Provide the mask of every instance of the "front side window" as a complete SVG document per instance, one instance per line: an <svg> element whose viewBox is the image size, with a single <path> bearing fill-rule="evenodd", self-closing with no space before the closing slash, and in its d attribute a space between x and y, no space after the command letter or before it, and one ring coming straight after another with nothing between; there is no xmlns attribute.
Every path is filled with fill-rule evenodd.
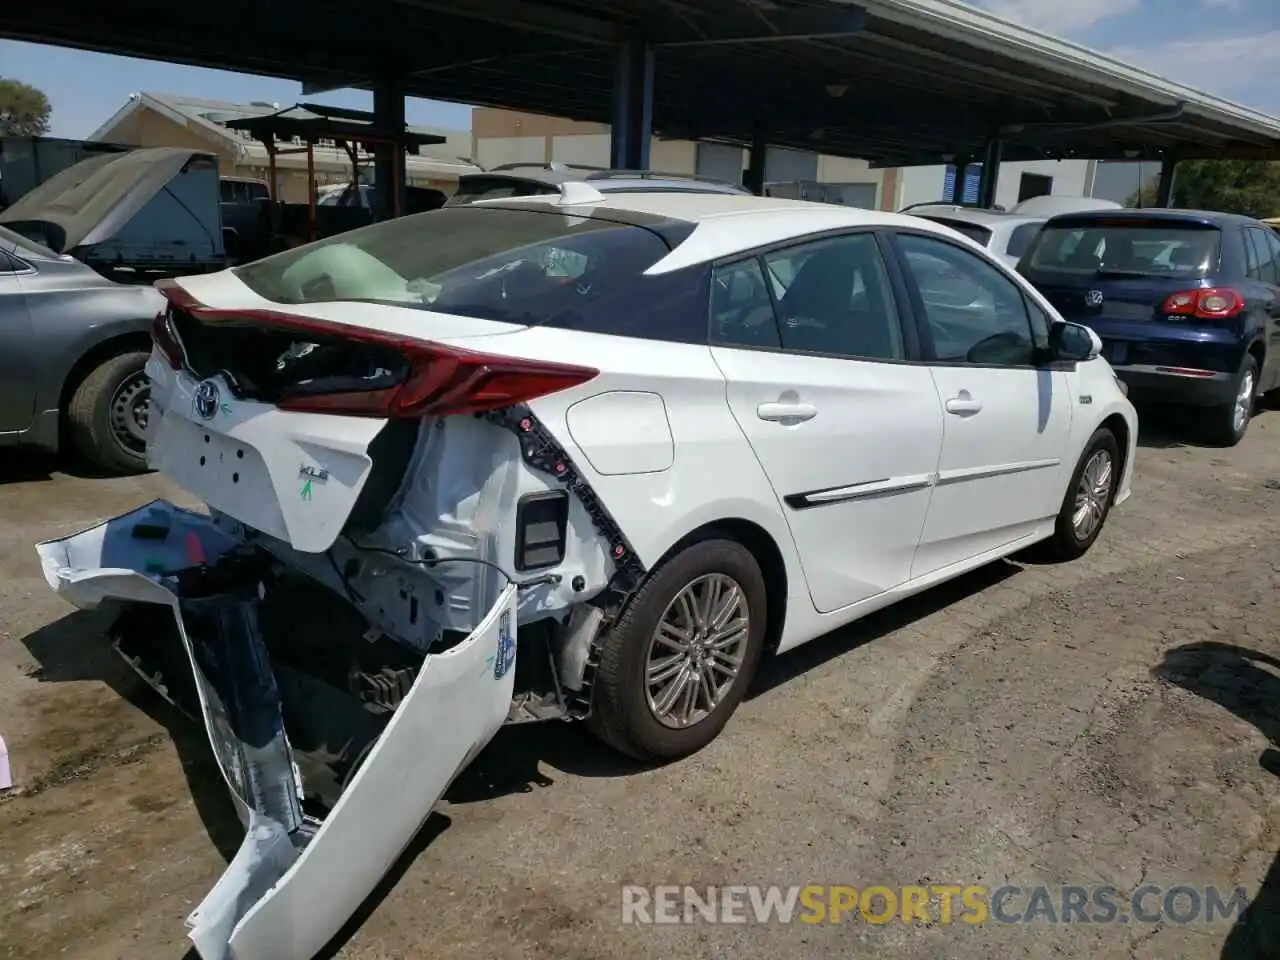
<svg viewBox="0 0 1280 960"><path fill-rule="evenodd" d="M581 216L566 216L560 209L515 209L467 205L383 221L235 268L236 275L259 296L283 304L349 301L381 303L528 326L549 326L588 332L683 342L706 342L707 265L646 276L645 272L671 251L666 241L651 229Z"/></svg>
<svg viewBox="0 0 1280 960"><path fill-rule="evenodd" d="M894 360L906 358L901 327L887 273L874 235L858 234L810 242L767 254L762 258L775 298L782 349L858 358Z"/></svg>
<svg viewBox="0 0 1280 960"><path fill-rule="evenodd" d="M1025 299L1020 288L997 268L974 253L944 241L906 233L897 238L908 277L916 287L937 360L944 362L1010 365L1031 365L1035 357L1035 341Z"/></svg>

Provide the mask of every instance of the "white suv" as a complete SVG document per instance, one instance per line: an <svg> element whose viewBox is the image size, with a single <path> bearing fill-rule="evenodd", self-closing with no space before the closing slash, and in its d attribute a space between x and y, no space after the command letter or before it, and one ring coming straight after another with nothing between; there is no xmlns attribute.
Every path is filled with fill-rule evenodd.
<svg viewBox="0 0 1280 960"><path fill-rule="evenodd" d="M226 875L188 921L202 957L308 958L334 934L400 852L448 784L504 723L551 717L585 718L613 746L652 761L697 751L726 725L766 651L784 652L877 609L1027 546L1070 559L1090 549L1112 506L1128 497L1138 422L1090 330L1063 322L1031 286L983 251L924 219L827 205L725 194L603 193L587 182L566 182L557 196L479 202L372 225L218 274L170 281L151 356L150 463L209 504L209 517L159 502L39 549L48 583L76 605L125 604L117 642L141 673L202 718L250 833Z"/></svg>

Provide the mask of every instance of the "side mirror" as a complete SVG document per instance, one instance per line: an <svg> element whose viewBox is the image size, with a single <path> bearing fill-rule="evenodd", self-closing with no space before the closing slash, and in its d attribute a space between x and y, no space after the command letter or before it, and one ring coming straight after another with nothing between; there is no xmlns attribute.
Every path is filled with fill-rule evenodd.
<svg viewBox="0 0 1280 960"><path fill-rule="evenodd" d="M1084 325L1067 322L1058 322L1051 327L1049 337L1050 347L1056 359L1086 362L1097 358L1102 353L1102 342L1094 330Z"/></svg>

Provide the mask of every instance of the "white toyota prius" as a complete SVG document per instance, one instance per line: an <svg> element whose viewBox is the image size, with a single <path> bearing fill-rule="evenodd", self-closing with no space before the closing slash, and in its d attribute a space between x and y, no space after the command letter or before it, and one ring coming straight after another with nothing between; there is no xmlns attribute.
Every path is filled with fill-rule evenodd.
<svg viewBox="0 0 1280 960"><path fill-rule="evenodd" d="M351 914L404 847L450 782L504 723L583 718L615 748L652 762L687 755L711 741L729 721L764 653L780 653L900 599L1029 546L1062 560L1084 555L1130 487L1137 417L1089 329L1065 323L1031 286L965 237L919 218L751 196L602 192L572 181L558 195L490 200L377 224L217 274L166 282L167 311L155 321L149 462L209 505L206 514L159 501L82 533L37 546L48 583L76 606L118 606L114 643L146 679L203 723L248 831L239 855L187 922L202 958L310 958Z"/></svg>

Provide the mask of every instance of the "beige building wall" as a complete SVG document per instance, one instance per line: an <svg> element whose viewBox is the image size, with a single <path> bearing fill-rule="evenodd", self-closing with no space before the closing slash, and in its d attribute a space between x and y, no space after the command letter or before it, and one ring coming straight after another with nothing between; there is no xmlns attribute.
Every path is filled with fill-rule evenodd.
<svg viewBox="0 0 1280 960"><path fill-rule="evenodd" d="M492 108L473 109L473 157L482 167L489 168L502 163L556 161L561 163L605 167L609 165L609 126ZM873 184L876 188L876 207L892 210L897 190L896 170L871 170L866 160L820 155L818 159L818 180L828 183ZM650 147L650 167L657 171L693 175L697 172L698 145L696 141L655 139ZM746 163L746 151L743 151L743 167Z"/></svg>
<svg viewBox="0 0 1280 960"><path fill-rule="evenodd" d="M541 163L547 159L547 139L538 135L537 137L498 137L477 139L472 153L476 161L481 167L488 169L501 164L524 162Z"/></svg>

